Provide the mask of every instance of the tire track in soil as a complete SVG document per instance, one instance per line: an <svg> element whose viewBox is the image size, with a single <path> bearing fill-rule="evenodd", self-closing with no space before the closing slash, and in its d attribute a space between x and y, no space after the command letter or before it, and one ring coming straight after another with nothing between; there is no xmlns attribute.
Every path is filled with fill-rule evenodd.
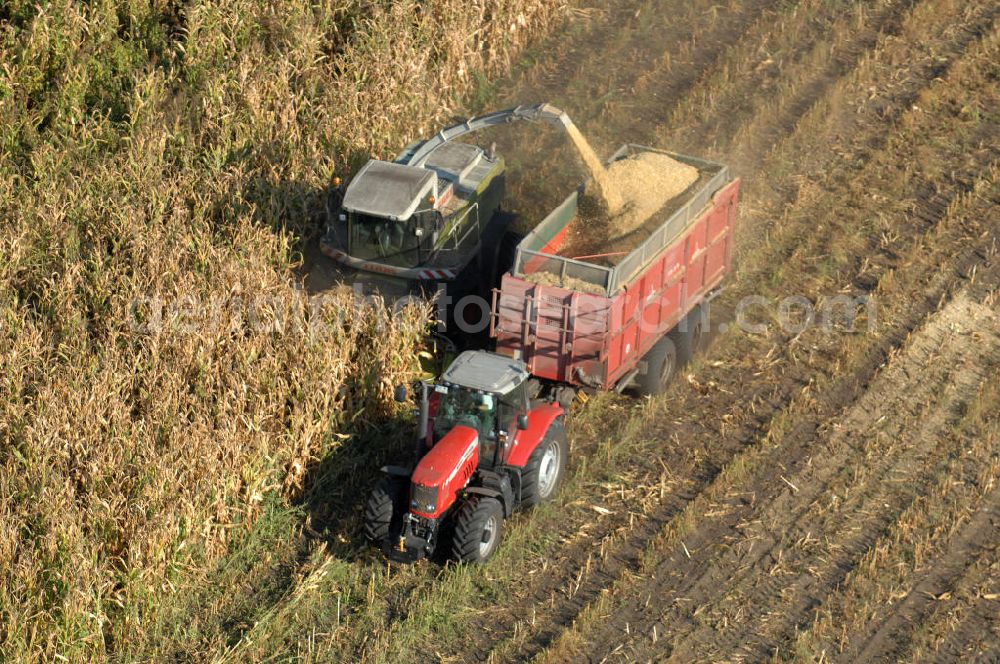
<svg viewBox="0 0 1000 664"><path fill-rule="evenodd" d="M658 68L662 60L693 34L703 35L697 50L691 51L690 72L677 72L672 75L686 81L709 68L731 43L759 24L763 15L779 15L793 9L798 3L783 3L776 0L753 0L749 2L731 2L724 6L710 0L696 0L686 3L658 0L644 2L603 3L577 11L588 16L582 19L589 27L567 43L562 34L555 35L535 50L543 51L547 59L521 71L498 86L510 91L500 96L508 105L532 101L551 101L557 105L568 99L574 121L587 128L588 137L597 136L604 121L605 109L617 93L634 90L639 79ZM622 141L618 135L612 142L616 145ZM606 16L603 21L593 16ZM707 22L706 16L715 16Z"/></svg>
<svg viewBox="0 0 1000 664"><path fill-rule="evenodd" d="M661 525L678 513L693 495L690 491L687 495L676 495L667 499L661 509L656 512L650 522L642 527L639 533L633 533L631 539L633 545L637 539L639 546L634 545L623 551L619 550L614 559L619 564L606 568L606 574L596 574L592 584L588 583L588 587L593 586L590 596L595 594L622 569L633 566L639 552L642 548L642 543L649 540L651 533L655 533ZM568 611L552 621L557 624L569 621L584 604L577 596ZM771 415L778 411L783 403L787 403L792 394L805 383L796 385L779 398L775 409L761 418L762 423L769 421ZM547 635L543 633L538 640L543 644L551 638L555 633ZM550 598L536 598L536 604L540 604ZM921 88L909 90L911 96L917 94ZM703 480L700 484L708 483Z"/></svg>
<svg viewBox="0 0 1000 664"><path fill-rule="evenodd" d="M900 661L907 648L908 639L917 625L923 624L936 608L935 603L952 589L958 587L974 566L985 561L996 560L997 543L1000 538L1000 486L996 486L983 501L973 516L960 531L949 539L947 550L931 563L901 602L893 607L892 612L877 624L876 628L843 652L841 656L845 661ZM995 614L1000 614L1000 605Z"/></svg>
<svg viewBox="0 0 1000 664"><path fill-rule="evenodd" d="M992 633L984 635L984 629L996 623L999 608L997 601L979 597L966 618L955 629L941 648L946 654L938 654L933 661L940 662L962 662L975 661L989 663L1000 661L1000 643L996 640L999 635L994 628Z"/></svg>
<svg viewBox="0 0 1000 664"><path fill-rule="evenodd" d="M899 661L916 639L912 633L934 611L945 604L952 589L959 598L962 586L974 588L990 548L996 549L995 528L989 522L998 518L995 501L1000 500L997 481L1000 477L1000 422L996 409L1000 402L1000 372L988 377L956 428L946 431L951 453L943 446L936 453L944 458L927 491L920 493L892 524L888 532L871 546L842 584L816 608L814 621L781 645L784 651L797 653L800 657L824 658L830 653L842 661L873 661L872 652L859 659L858 652L869 644L877 631L881 642L896 644L896 652L879 654L874 661ZM974 280L962 293L993 318L993 329L1000 327L996 313L990 314L1000 285L1000 264L995 257L977 273L987 278ZM971 330L972 340L977 342L975 329Z"/></svg>
<svg viewBox="0 0 1000 664"><path fill-rule="evenodd" d="M767 511L753 513L768 525L766 533L777 540L765 567L752 577L745 574L742 585L727 583L727 589L746 592L736 599L751 618L742 628L732 624L721 634L702 626L671 654L682 661L709 656L736 661L757 661L770 655L844 579L901 514L932 483L934 471L948 464L940 444L942 435L959 421L963 409L989 374L1000 364L1000 326L987 308L986 315L978 315L960 298L930 317L930 322L917 332L900 357L894 358L852 411L862 411L857 424L844 423L828 445L841 444L843 453L805 460L803 471L789 480L801 490L779 493ZM855 477L841 488L846 498L835 507L820 503L822 497L840 495L829 486L848 467ZM982 345L968 342L978 323L992 327ZM886 431L886 419L905 418L899 431ZM868 439L869 449L861 449L853 441ZM808 542L808 538L818 539L818 552ZM892 449L892 441L899 441L900 449Z"/></svg>
<svg viewBox="0 0 1000 664"><path fill-rule="evenodd" d="M932 622L924 628L925 632L912 654L912 661L960 662L972 660L976 654L980 654L979 661L992 662L1000 660L1000 625L996 618L1000 611L1000 600L995 589L1000 581L1000 562L997 557L998 546L994 540L992 554L987 559L984 571L976 570L965 587L956 589L955 595L963 597L944 602L948 608L939 608L932 617ZM977 581L977 588L971 585Z"/></svg>
<svg viewBox="0 0 1000 664"><path fill-rule="evenodd" d="M997 268L995 258L986 270L975 271L975 267L987 264L981 263L995 245L996 237L978 237L978 247L975 242L964 248L960 238L951 242L936 256L932 254L927 260L925 270L946 280L962 279L976 273L980 285L990 283L987 273L992 274L994 279L990 287L995 289ZM631 621L633 634L644 633L642 626L646 607L640 607L633 613L618 611L605 632L620 634L624 632L624 625ZM1000 199L993 193L994 198L983 201L980 207L968 213L971 218L990 219L989 215L1000 203ZM708 545L722 537L717 533L710 532L699 541L685 540L691 550L697 550L707 543ZM706 598L710 598L720 583L725 582L733 574L719 574L707 582ZM940 287L931 290L924 298L925 309L932 309L939 298ZM681 569L685 563L685 555L675 551L672 562L667 564L667 568L674 565ZM669 620L663 620L658 623L658 630L661 635L666 633L665 625L674 626L678 620L672 615ZM959 257L945 272L938 272L938 258L942 269L948 264L947 259L953 252ZM657 596L663 596L663 588L656 587ZM864 389L866 381L862 376L860 389ZM951 208L946 204L945 209ZM919 313L915 318L920 319Z"/></svg>
<svg viewBox="0 0 1000 664"><path fill-rule="evenodd" d="M751 173L767 150L792 129L796 120L838 80L857 67L860 59L888 35L895 35L918 0L886 2L865 17L863 3L854 4L850 10L822 5L815 15L797 11L775 23L771 17L763 18L760 35L740 41L756 48L739 45L731 49L732 55L699 77L688 93L681 97L673 82L654 73L648 96L633 106L621 102L622 113L633 113L641 118L656 116L659 96L680 101L665 105L666 115L646 132L667 128L666 136L648 133L641 138L648 142L658 138L678 151L710 152L724 156L726 163L742 172ZM780 42L788 32L797 38L789 50L779 53L780 65L758 66L747 72L749 61L769 57L768 40ZM736 147L730 150L719 145Z"/></svg>
<svg viewBox="0 0 1000 664"><path fill-rule="evenodd" d="M619 96L605 95L592 117L601 119L588 127L588 138L616 148L624 140L641 143L649 141L651 131L656 129L707 81L727 68L731 59L760 46L769 39L801 26L802 16L812 17L796 35L794 57L809 49L812 39L821 35L833 25L846 2L823 3L817 7L813 0L803 0L795 3L746 5L737 12L719 13L716 5L708 5L705 13L710 17L708 30L702 32L703 22L655 37L670 45L655 62L640 70L627 94ZM713 109L714 116L733 114L734 109ZM760 72L762 80L778 72Z"/></svg>
<svg viewBox="0 0 1000 664"><path fill-rule="evenodd" d="M978 247L963 248L961 242L953 242L942 249L940 265L948 265L947 259L953 251L957 257L945 274L955 278L965 278L976 271L973 268L981 263L988 254L995 238L982 238ZM624 633L624 624L639 625L640 631L646 607L638 607L631 616L626 612L618 612L606 631L618 634ZM931 311L940 298L943 286L939 285L923 297L923 311ZM922 319L923 312L918 311L896 335L896 342L901 343L910 329L915 328ZM858 375L855 370L847 380L852 383L856 377L859 384L855 386L847 385L846 389L856 389L860 395L866 387L867 379ZM986 206L973 212L971 216L981 215L988 220L990 212L1000 202L994 199ZM937 262L929 258L924 270L935 274L939 268ZM667 564L668 569L674 563L679 569L684 563L683 554L676 553L673 562ZM813 430L813 426L809 425L795 435L805 436ZM718 533L711 533L706 537L708 544L718 539ZM693 543L687 540L692 550L703 546L703 542ZM723 574L714 580L715 585L724 581L729 577ZM942 211L951 208L948 203L933 206ZM659 634L665 633L662 623L659 628ZM883 354L880 350L876 355L877 361ZM672 625L676 621L663 621ZM662 589L658 588L658 594L662 594ZM717 587L709 583L712 588Z"/></svg>
<svg viewBox="0 0 1000 664"><path fill-rule="evenodd" d="M626 632L626 624L631 624L630 631L632 635L626 643L636 641L640 635L645 635L647 648L649 644L648 636L652 633L652 625L643 622L644 617L648 619L647 603L642 600L654 595L659 598L670 595L670 589L679 597L683 597L691 589L682 585L673 590L662 580L664 571L682 570L686 567L686 551L696 552L710 547L715 543L725 540L725 534L708 528L696 531L696 537L684 536L687 547L684 553L674 550L672 557L660 563L649 577L657 581L651 589L647 583L640 592L637 587L624 594L634 597L625 608L617 610L607 623L598 626L599 634L592 635L598 646L589 648L588 652L597 653L591 660L598 661L603 653L617 652L629 660L643 661L650 655L646 650L632 651L622 649L625 644L615 646ZM722 584L734 576L726 569L712 577L696 579L704 581L703 590L706 597L710 597ZM666 636L668 627L676 629L676 624L684 622L675 613L667 614L655 623L661 636ZM782 460L783 468L776 459L772 465L760 464L766 468L782 468L782 472L786 472L788 463ZM930 297L924 302L927 310L933 309L938 297ZM751 560L740 571L740 575L755 571L746 566L754 564ZM614 635L605 642L601 640L603 634ZM705 651L701 650L687 655L705 655ZM790 436L799 439L800 431L796 430ZM784 454L787 450L781 449L778 459L784 459ZM897 337L900 343L904 341L906 333ZM740 492L734 491L729 497L738 497ZM803 484L793 476L794 481L799 487ZM786 485L778 483L778 488L782 489ZM858 377L862 383L866 382L863 377ZM657 659L664 654L658 651ZM659 648L664 647L661 640Z"/></svg>
<svg viewBox="0 0 1000 664"><path fill-rule="evenodd" d="M696 89L684 99L681 106L674 108L664 125L669 128L669 142L682 151L688 146L700 146L706 136L712 136L714 152L725 157L728 162L734 161L729 146L740 143L737 129L745 139L753 122L739 122L743 117L764 118L775 116L782 99L795 96L806 101L821 97L823 79L831 82L857 66L858 59L870 50L883 34L895 34L899 24L917 2L913 0L902 2L888 1L875 3L858 2L834 14L832 21L809 20L805 24L782 21L750 51L734 54L726 62L722 70L700 80ZM796 41L789 46L785 44L786 34L795 36ZM865 19L874 4L876 9Z"/></svg>
<svg viewBox="0 0 1000 664"><path fill-rule="evenodd" d="M763 208L755 218L744 222L738 254L743 257L749 250L759 250L759 242L748 242L751 236L766 235L779 238L799 233L801 229L782 224L784 211L793 206L797 188L827 176L832 166L867 163L890 139L892 129L905 115L912 115L912 105L939 80L946 77L968 46L987 34L1000 14L995 5L981 3L954 8L955 23L948 21L953 16L943 12L934 18L940 22L923 39L903 42L895 32L885 32L865 56L854 59L858 67L840 77L845 89L821 85L825 94L837 96L835 107L823 108L823 98L804 97L792 103L804 110L800 116L788 116L780 125L779 137L773 145L760 147L765 157L747 155L744 146L737 144L731 149L764 172L780 174L767 180L747 177L745 197ZM798 135L817 111L826 113L822 136L826 141L801 139ZM825 237L805 236L804 243L825 242L814 253L824 253L839 240L836 235ZM926 1L910 7L904 23L920 12L936 15L934 2ZM749 127L767 121L754 117L736 130L737 135L753 135ZM744 275L743 281L752 285L760 279L760 273ZM863 68L870 78L852 81L851 77ZM801 244L787 241L788 250L800 251ZM795 172L785 174L783 164L795 164ZM807 82L806 87L819 87ZM873 283L863 288L870 291ZM779 258L790 258L790 253Z"/></svg>

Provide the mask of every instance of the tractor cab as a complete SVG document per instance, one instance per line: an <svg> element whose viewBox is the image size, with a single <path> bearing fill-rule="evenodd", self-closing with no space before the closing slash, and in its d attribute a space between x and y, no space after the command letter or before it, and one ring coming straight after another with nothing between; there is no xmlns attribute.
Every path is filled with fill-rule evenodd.
<svg viewBox="0 0 1000 664"><path fill-rule="evenodd" d="M451 365L434 388L434 407L433 427L429 433L433 442L440 440L456 426L463 425L473 429L478 433L480 467L492 468L504 462L514 435L529 410L526 385L529 374L524 362L482 351L468 351L461 354Z"/></svg>
<svg viewBox="0 0 1000 664"><path fill-rule="evenodd" d="M438 193L438 183L434 173L425 169L372 159L364 166L351 183L344 195L340 214L342 223L336 225L348 253L358 259L403 268L416 267L428 258L433 250L437 234L444 228L440 212L435 210L433 205Z"/></svg>

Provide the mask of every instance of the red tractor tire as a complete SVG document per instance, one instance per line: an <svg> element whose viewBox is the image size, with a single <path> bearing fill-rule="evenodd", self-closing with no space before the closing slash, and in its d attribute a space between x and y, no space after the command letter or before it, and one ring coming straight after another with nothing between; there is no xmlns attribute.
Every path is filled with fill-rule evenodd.
<svg viewBox="0 0 1000 664"><path fill-rule="evenodd" d="M542 440L531 454L521 473L521 506L530 507L549 500L554 496L563 480L568 456L568 441L563 423L557 419L550 426Z"/></svg>
<svg viewBox="0 0 1000 664"><path fill-rule="evenodd" d="M493 555L502 541L504 513L503 507L497 499L485 496L471 495L461 506L455 519L454 528L452 535L451 548L454 558L462 562L473 563L482 563Z"/></svg>

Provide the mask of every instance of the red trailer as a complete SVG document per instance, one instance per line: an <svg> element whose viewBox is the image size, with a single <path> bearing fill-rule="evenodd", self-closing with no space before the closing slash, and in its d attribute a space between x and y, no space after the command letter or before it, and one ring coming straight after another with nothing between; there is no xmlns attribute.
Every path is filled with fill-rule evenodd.
<svg viewBox="0 0 1000 664"><path fill-rule="evenodd" d="M677 200L672 201L645 226L649 236L616 264L604 264L558 255L568 231L577 220L577 200L583 189L573 193L519 244L513 269L502 278L500 288L494 291L492 334L497 353L524 361L534 377L550 384L619 391L634 385L643 394L657 393L665 387L678 363L688 360L700 345L707 327L703 302L713 294L732 267L733 235L740 182L721 164L635 145L625 145L612 157L612 161L645 151L656 151L699 169L699 179Z"/></svg>

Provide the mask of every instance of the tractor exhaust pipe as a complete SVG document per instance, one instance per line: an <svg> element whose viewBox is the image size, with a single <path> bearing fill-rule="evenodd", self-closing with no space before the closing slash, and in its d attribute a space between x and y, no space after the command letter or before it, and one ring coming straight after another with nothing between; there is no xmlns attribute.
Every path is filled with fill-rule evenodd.
<svg viewBox="0 0 1000 664"><path fill-rule="evenodd" d="M416 462L420 459L422 450L426 444L426 438L428 434L429 418L429 391L430 387L426 381L421 381L420 386L419 419L418 434L414 452L415 452L414 461Z"/></svg>

